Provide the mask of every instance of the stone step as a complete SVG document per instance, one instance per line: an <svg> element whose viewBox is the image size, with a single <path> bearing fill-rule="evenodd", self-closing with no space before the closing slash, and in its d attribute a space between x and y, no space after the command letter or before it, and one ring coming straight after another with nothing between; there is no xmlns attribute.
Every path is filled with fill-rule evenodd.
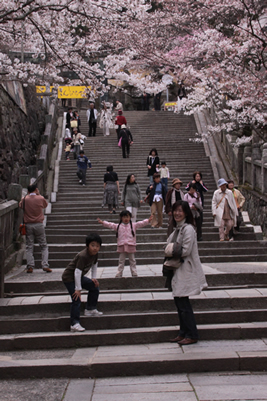
<svg viewBox="0 0 267 401"><path fill-rule="evenodd" d="M139 249L136 253L136 260L140 260L151 258L160 259L160 257L163 262L164 257L162 249L152 248L147 249ZM51 266L53 261L56 268L57 265L57 261L61 260L67 263L73 259L76 254L74 251L70 251L66 246L65 251L57 252L53 252L49 251ZM115 259L118 264L118 254L115 246L113 246L113 249L107 248L99 252L99 261ZM207 247L205 248L199 249L199 255L201 259L206 255L211 253L213 251ZM265 247L254 247L253 250L257 255L266 255L266 251ZM232 248L228 250L229 255L240 255L240 248L237 246L236 248ZM242 256L251 256L251 249L246 248L242 248ZM222 256L225 254L226 248L221 248L220 250L216 249L217 256ZM39 251L36 255L36 261L40 256Z"/></svg>
<svg viewBox="0 0 267 401"><path fill-rule="evenodd" d="M87 235L89 229L92 231L97 231L100 233L106 233L110 232L114 235L115 231L106 228L99 224L92 221L87 224L83 224L82 227L71 226L71 233L73 236L78 235ZM50 228L46 228L46 232L47 236L52 233L59 235L63 235L66 234L66 227L53 227L47 226ZM156 230L148 225L146 229L146 227L141 228L137 230L137 239L140 235L138 234L147 235L151 234ZM203 232L218 234L218 228L210 224L212 223L206 223L205 226L203 224ZM253 233L253 227L241 226L238 235L242 235L246 233ZM167 233L167 218L165 218L165 223L162 228L156 231L160 232L165 229Z"/></svg>
<svg viewBox="0 0 267 401"><path fill-rule="evenodd" d="M173 300L171 292L165 291L147 291L143 292L113 293L99 294L98 309L106 314L131 313L171 312L174 308ZM266 288L244 288L221 290L206 290L197 296L191 297L191 301L194 311L206 310L211 311L226 310L265 309L266 306L267 294ZM37 313L39 317L45 316L68 315L70 306L70 299L67 293L64 295L41 295L26 297L5 298L0 300L0 314L1 318L11 316L29 316ZM86 302L86 294L82 294L82 302Z"/></svg>
<svg viewBox="0 0 267 401"><path fill-rule="evenodd" d="M0 351L26 350L35 349L52 349L86 347L115 346L121 345L146 344L166 342L177 335L178 327L173 325L173 321L177 321L177 314L173 318L171 326L163 326L120 328L100 329L95 329L93 319L101 319L103 318L82 318L81 323L87 331L73 335L69 330L69 319L65 319L65 325L62 321L63 330L59 332L50 332L44 331L32 333L24 333L12 335L0 335ZM267 322L235 323L227 323L225 324L198 324L199 337L204 341L211 340L236 340L265 338L267 331ZM110 322L113 317L117 322L118 316L110 316Z"/></svg>
<svg viewBox="0 0 267 401"><path fill-rule="evenodd" d="M47 239L48 243L52 243L81 244L85 242L85 237L91 230L88 229L87 233L84 235L76 235L74 237L71 233L68 235L64 234L60 235L55 234L47 234ZM158 233L152 234L146 235L148 234L143 234L139 231L138 238L138 242L154 242L158 239L159 242L163 242L166 241L166 231L162 229L157 229ZM246 232L238 234L238 240L234 241L240 243L240 247L242 248L242 241L255 240L255 233ZM114 243L115 238L114 237L115 234L113 232L113 236L104 232L103 233L99 230L96 232L101 232L101 236L103 243ZM215 232L213 233L207 233L203 237L204 241L214 241L219 240L219 234Z"/></svg>
<svg viewBox="0 0 267 401"><path fill-rule="evenodd" d="M164 342L133 345L121 345L115 346L111 349L104 346L73 349L64 349L41 351L35 351L5 352L1 352L0 367L1 379L17 378L27 379L34 374L34 378L72 378L105 377L170 374L201 372L213 372L225 371L232 372L243 371L258 372L265 371L267 360L267 348L265 340L234 340L204 341L186 347ZM75 333L72 337L81 341L82 334Z"/></svg>
<svg viewBox="0 0 267 401"><path fill-rule="evenodd" d="M242 248L237 250L237 252L233 254L227 254L227 247L221 255L205 255L201 256L201 263L218 263L249 262L265 262L267 258L267 252L264 251L255 255L247 254L249 255L244 254ZM114 258L110 257L99 257L98 262L101 267L105 267L118 266L118 255L116 254ZM55 259L49 258L49 264L52 269L63 268L67 267L71 259ZM148 265L151 263L152 257L146 256L135 257L136 261L137 267L138 270L138 265ZM152 262L158 264L163 263L163 259L162 255L155 255ZM36 258L36 267L41 269L41 259ZM129 264L128 260L126 260L125 266L128 266Z"/></svg>
<svg viewBox="0 0 267 401"><path fill-rule="evenodd" d="M84 247L84 243L78 244L67 244L49 244L49 254L56 253L77 253L81 251ZM208 248L211 252L215 248L221 250L227 248L231 253L231 249L237 246L237 241L226 242L210 241L203 241L198 243L198 249L200 250ZM150 249L157 249L157 247L163 250L163 246L167 243L163 242L152 243L154 242L144 243L138 242L137 244L138 250L144 250L149 246ZM265 241L242 241L243 248L249 249L250 248L252 249L260 247L261 249L265 249ZM109 252L117 249L117 245L114 241L110 243L104 243L101 247L100 252L104 252L105 249ZM36 254L40 253L40 249L38 245L35 245L34 250Z"/></svg>
<svg viewBox="0 0 267 401"><path fill-rule="evenodd" d="M217 263L213 264L211 263L203 265L204 271L209 288L217 287L219 289L227 289L231 287L248 286L264 287L267 282L266 263L252 262L254 263ZM125 269L123 279L114 277L118 267L98 267L97 275L100 282L101 291L124 292L140 292L152 289L165 290L165 279L162 275L162 264L154 265L138 265L138 272L139 276L133 279L128 268ZM23 267L15 270L5 281L5 291L10 298L20 292L31 293L45 292L43 293L54 292L67 292L62 282L61 278L64 268L54 270L52 274L45 273L40 269L35 269L33 275L26 274ZM70 245L71 249L75 245Z"/></svg>

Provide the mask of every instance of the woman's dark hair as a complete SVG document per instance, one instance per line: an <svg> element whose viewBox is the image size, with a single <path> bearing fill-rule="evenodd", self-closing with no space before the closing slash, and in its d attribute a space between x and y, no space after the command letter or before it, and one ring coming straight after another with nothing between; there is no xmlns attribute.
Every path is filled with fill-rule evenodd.
<svg viewBox="0 0 267 401"><path fill-rule="evenodd" d="M157 179L155 178L160 178L160 174L156 172L156 173L153 174L153 180Z"/></svg>
<svg viewBox="0 0 267 401"><path fill-rule="evenodd" d="M150 155L152 155L152 152L155 152L155 155L158 156L158 154L156 148L152 148L149 154Z"/></svg>
<svg viewBox="0 0 267 401"><path fill-rule="evenodd" d="M113 171L113 167L114 166L111 165L107 166L106 171L108 172L112 172Z"/></svg>
<svg viewBox="0 0 267 401"><path fill-rule="evenodd" d="M229 185L231 183L234 184L234 182L235 181L231 180L226 181L228 182Z"/></svg>
<svg viewBox="0 0 267 401"><path fill-rule="evenodd" d="M131 176L134 176L133 172L132 174L129 174L126 179L125 186L128 185L132 185L130 182ZM136 184L136 181L135 182Z"/></svg>
<svg viewBox="0 0 267 401"><path fill-rule="evenodd" d="M125 185L124 188L124 200L125 198L127 189L127 185L132 185L137 184L135 180L134 183L130 183L130 180L131 176L134 176L134 174L129 174L126 179Z"/></svg>
<svg viewBox="0 0 267 401"><path fill-rule="evenodd" d="M86 247L88 247L91 242L96 242L101 246L102 244L102 240L100 236L96 233L90 233L86 238Z"/></svg>
<svg viewBox="0 0 267 401"><path fill-rule="evenodd" d="M201 179L202 179L202 173L199 171L195 171L193 174L193 179L195 180L196 175L199 174Z"/></svg>
<svg viewBox="0 0 267 401"><path fill-rule="evenodd" d="M186 219L186 223L191 225L194 226L194 220L193 215L188 202L180 200L179 199L172 207L172 217L174 212L179 206L181 206L184 213L185 213ZM173 226L176 227L176 222L173 216Z"/></svg>
<svg viewBox="0 0 267 401"><path fill-rule="evenodd" d="M118 232L120 225L122 222L122 217L129 216L130 216L130 220L131 230L133 237L135 236L132 225L132 221L131 220L132 214L127 210L123 210L120 214L120 221L118 225L116 233L116 237L118 238Z"/></svg>
<svg viewBox="0 0 267 401"><path fill-rule="evenodd" d="M195 183L190 183L188 187L188 189L189 191L191 187L192 188L196 190L197 190L197 187Z"/></svg>

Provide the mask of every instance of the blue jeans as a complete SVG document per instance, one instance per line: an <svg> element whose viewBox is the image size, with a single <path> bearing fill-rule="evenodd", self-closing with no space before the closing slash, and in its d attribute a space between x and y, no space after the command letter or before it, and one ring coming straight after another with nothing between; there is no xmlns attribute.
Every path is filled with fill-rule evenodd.
<svg viewBox="0 0 267 401"><path fill-rule="evenodd" d="M90 279L86 277L82 277L81 282L82 288L88 290L87 301L86 309L91 310L96 309L99 295L99 287L95 287L95 286L94 282ZM75 325L75 324L80 322L80 307L81 303L80 299L78 299L74 300L72 296L74 294L75 290L75 282L64 282L65 285L71 297L72 301L70 314L71 320L71 325Z"/></svg>
<svg viewBox="0 0 267 401"><path fill-rule="evenodd" d="M164 186L166 190L167 193L168 189L168 178L163 178L161 179L163 186L164 184Z"/></svg>

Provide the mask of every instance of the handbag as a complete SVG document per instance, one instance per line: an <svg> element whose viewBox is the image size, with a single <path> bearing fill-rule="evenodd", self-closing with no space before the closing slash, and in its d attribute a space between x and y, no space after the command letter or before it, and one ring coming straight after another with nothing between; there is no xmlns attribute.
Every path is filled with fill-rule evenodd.
<svg viewBox="0 0 267 401"><path fill-rule="evenodd" d="M26 224L24 223L22 224L20 224L19 229L19 231L22 236L25 235L26 235Z"/></svg>
<svg viewBox="0 0 267 401"><path fill-rule="evenodd" d="M172 257L170 258L165 258L163 265L163 269L164 268L168 270L174 270L178 269L181 265L182 263L180 259L181 258L176 258Z"/></svg>
<svg viewBox="0 0 267 401"><path fill-rule="evenodd" d="M183 262L182 258L179 256L180 257L175 257L173 256L175 249L175 248L178 244L176 242L178 236L178 232L177 229L172 238L172 241L166 245L164 251L165 257L163 265L163 271L164 269L171 270L175 270L179 268Z"/></svg>
<svg viewBox="0 0 267 401"><path fill-rule="evenodd" d="M78 124L77 120L73 120L69 123L71 124L71 128L77 128L78 126Z"/></svg>
<svg viewBox="0 0 267 401"><path fill-rule="evenodd" d="M122 147L121 143L122 141L122 137L119 139L118 146L119 147L121 148Z"/></svg>

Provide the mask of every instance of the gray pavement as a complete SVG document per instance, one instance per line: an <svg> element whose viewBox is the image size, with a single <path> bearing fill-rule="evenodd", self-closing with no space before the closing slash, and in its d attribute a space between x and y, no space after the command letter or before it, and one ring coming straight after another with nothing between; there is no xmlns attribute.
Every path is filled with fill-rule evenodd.
<svg viewBox="0 0 267 401"><path fill-rule="evenodd" d="M83 401L184 401L267 401L267 373L236 372L230 373L224 372L207 374L203 373L150 376L109 378L101 379L70 379L6 380L0 380L1 393L0 391L0 401L72 401L76 400Z"/></svg>

